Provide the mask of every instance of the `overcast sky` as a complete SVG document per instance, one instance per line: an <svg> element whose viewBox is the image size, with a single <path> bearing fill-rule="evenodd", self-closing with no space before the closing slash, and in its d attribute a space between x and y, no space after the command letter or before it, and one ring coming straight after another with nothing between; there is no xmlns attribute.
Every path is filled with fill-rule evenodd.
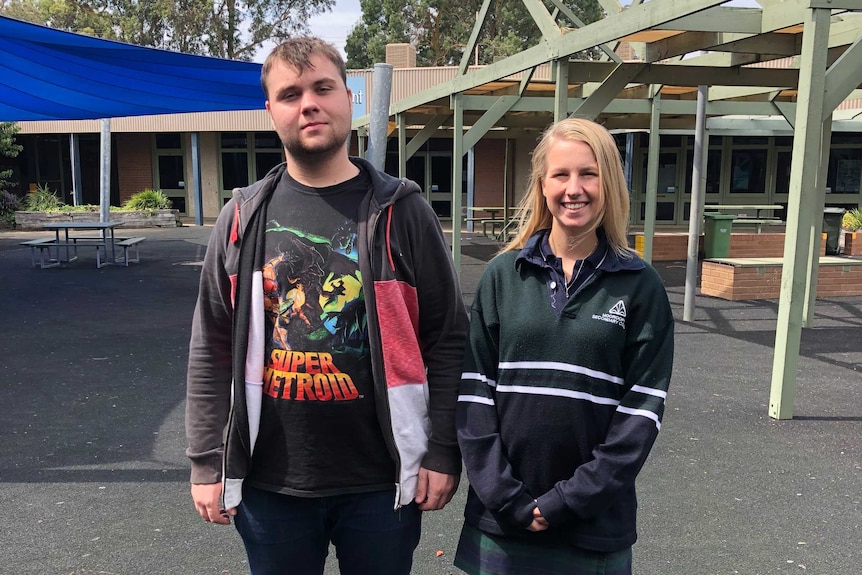
<svg viewBox="0 0 862 575"><path fill-rule="evenodd" d="M344 49L347 36L352 28L361 18L361 10L359 0L337 0L332 12L311 19L309 25L313 34L333 44L344 54Z"/></svg>

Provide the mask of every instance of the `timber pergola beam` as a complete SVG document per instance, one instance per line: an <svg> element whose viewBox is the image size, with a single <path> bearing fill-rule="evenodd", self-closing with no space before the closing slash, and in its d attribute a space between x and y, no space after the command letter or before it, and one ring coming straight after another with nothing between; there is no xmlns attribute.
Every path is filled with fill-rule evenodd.
<svg viewBox="0 0 862 575"><path fill-rule="evenodd" d="M855 110L832 111L848 97L862 97L862 2L858 0L756 0L760 7L727 7L728 0L634 0L624 7L619 0L599 0L607 16L602 20L584 25L568 10L566 0L539 0L523 0L542 36L536 45L490 65L469 66L490 9L490 0L484 0L463 57L448 79L391 104L389 114L397 119L400 155L410 157L431 137L444 135L453 139L453 159L459 159L483 138L534 138L556 117L573 114L594 118L611 130L650 130L650 148L658 151L660 130L694 130L698 86L707 86L707 125L712 133L794 133L782 285L768 415L778 419L792 418L805 294L811 293L813 255L823 204L822 158L832 130L844 130ZM453 161L453 256L460 267L461 201L461 161ZM654 229L656 168L651 156L646 186L645 237ZM610 61L586 61L575 57L593 48L602 49ZM640 58L625 61L608 49L627 44ZM645 238L645 258L649 259L652 238ZM359 129L369 121L367 117L352 122ZM565 28L565 19L578 27ZM408 143L408 129L416 133Z"/></svg>

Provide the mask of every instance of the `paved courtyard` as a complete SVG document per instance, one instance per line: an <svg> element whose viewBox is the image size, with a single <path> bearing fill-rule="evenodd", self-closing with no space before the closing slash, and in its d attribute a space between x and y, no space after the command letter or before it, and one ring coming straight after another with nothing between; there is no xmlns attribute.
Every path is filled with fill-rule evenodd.
<svg viewBox="0 0 862 575"><path fill-rule="evenodd" d="M95 269L95 253L82 253L79 261L57 269L31 269L29 252L18 243L41 234L0 230L0 423L0 497L4 510L0 573L20 575L216 575L248 573L239 539L233 529L202 523L190 503L183 425L184 385L188 335L201 263L211 227L142 230L141 263ZM635 572L640 575L698 575L798 573L822 575L859 575L862 566L862 298L836 298L817 301L815 326L803 331L794 420L778 422L767 417L777 301L731 302L698 296L695 322L682 322L684 261L658 265L677 317L675 367L662 434L640 478L640 539L635 548ZM426 514L423 538L415 557L415 575L457 574L452 565L466 489L465 484L445 511ZM463 243L462 285L468 304L495 245L468 234ZM327 574L337 573L330 561Z"/></svg>

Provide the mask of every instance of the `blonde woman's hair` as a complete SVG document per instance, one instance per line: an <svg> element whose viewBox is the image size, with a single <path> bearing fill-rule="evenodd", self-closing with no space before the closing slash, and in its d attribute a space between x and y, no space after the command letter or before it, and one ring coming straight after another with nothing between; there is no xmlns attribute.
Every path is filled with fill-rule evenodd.
<svg viewBox="0 0 862 575"><path fill-rule="evenodd" d="M518 212L519 226L514 239L504 247L502 251L521 250L531 236L539 230L551 228L553 219L542 192L542 180L547 170L547 158L550 147L557 141L576 141L586 143L595 155L599 174L599 198L601 206L593 228L603 228L610 247L620 256L628 257L632 254L628 247L627 230L629 215L629 197L618 149L612 135L602 126L589 120L578 118L568 118L553 124L546 129L532 154L529 188L519 204Z"/></svg>

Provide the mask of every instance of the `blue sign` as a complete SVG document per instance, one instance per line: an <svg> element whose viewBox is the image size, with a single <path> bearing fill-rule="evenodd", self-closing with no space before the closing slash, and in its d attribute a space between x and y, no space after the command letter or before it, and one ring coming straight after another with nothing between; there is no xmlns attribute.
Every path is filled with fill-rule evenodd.
<svg viewBox="0 0 862 575"><path fill-rule="evenodd" d="M347 76L347 87L351 90L353 99L353 105L352 120L367 115L366 106L367 94L364 76L360 77L353 77Z"/></svg>

